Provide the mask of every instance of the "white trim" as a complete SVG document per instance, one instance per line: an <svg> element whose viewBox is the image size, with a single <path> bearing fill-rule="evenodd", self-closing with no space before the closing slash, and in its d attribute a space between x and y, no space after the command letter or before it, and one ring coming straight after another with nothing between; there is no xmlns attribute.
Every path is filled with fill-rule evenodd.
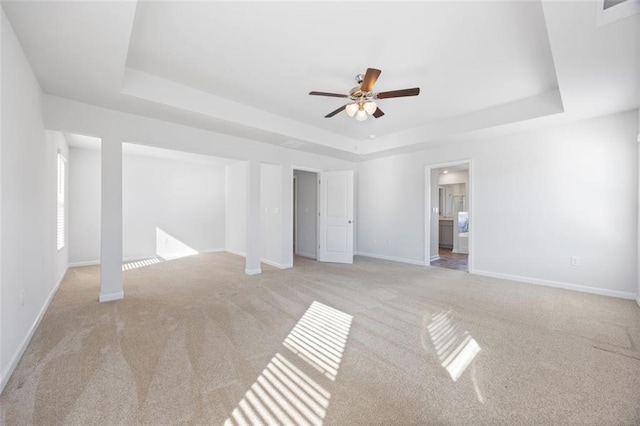
<svg viewBox="0 0 640 426"><path fill-rule="evenodd" d="M22 357L31 340L50 304L52 300L64 279L68 270L66 267L64 271L54 287L49 294L39 313L26 336L23 339L20 345L8 364L0 380L0 394L3 390Z"/></svg>
<svg viewBox="0 0 640 426"><path fill-rule="evenodd" d="M307 252L296 251L296 253L295 254L299 256L309 258L315 260L316 260L316 256L315 254L305 253Z"/></svg>
<svg viewBox="0 0 640 426"><path fill-rule="evenodd" d="M242 257L246 257L246 254L247 253L236 250L228 248L227 248L223 250L229 253L237 255Z"/></svg>
<svg viewBox="0 0 640 426"><path fill-rule="evenodd" d="M69 263L69 267L92 266L100 265L100 260L94 260L92 261L86 261ZM128 263L160 257L156 255L150 255L148 256L139 256L128 258L123 259L123 264Z"/></svg>
<svg viewBox="0 0 640 426"><path fill-rule="evenodd" d="M99 301L100 303L113 301L123 299L124 297L124 290L119 292L108 294L100 294L99 297Z"/></svg>
<svg viewBox="0 0 640 426"><path fill-rule="evenodd" d="M470 227L468 239L468 273L475 273L474 266L474 261L475 253L473 236L475 232L476 225L474 220L475 216L474 205L474 194L475 190L474 183L474 160L471 158L442 163L428 164L425 165L425 180L424 191L425 195L424 210L424 259L425 265L431 256L431 229L432 205L434 200L431 200L431 173L432 169L436 169L461 165L468 165L468 184L466 189L467 193L468 206L467 209L469 216Z"/></svg>
<svg viewBox="0 0 640 426"><path fill-rule="evenodd" d="M202 250L197 253L202 254L215 253L228 251L224 248L216 248L214 249L208 249Z"/></svg>
<svg viewBox="0 0 640 426"><path fill-rule="evenodd" d="M260 259L261 262L271 266L275 267L279 269L284 269L292 267L290 266L292 265L287 266L287 264L283 264L279 263L263 258Z"/></svg>
<svg viewBox="0 0 640 426"><path fill-rule="evenodd" d="M308 167L295 165L291 165L292 172L294 170L296 170L314 173L318 174L324 170L315 168Z"/></svg>
<svg viewBox="0 0 640 426"><path fill-rule="evenodd" d="M95 260L93 261L86 261L69 263L69 268L85 266L93 266L101 264L99 260Z"/></svg>
<svg viewBox="0 0 640 426"><path fill-rule="evenodd" d="M372 253L359 252L355 252L354 254L360 256L379 259L383 260L387 260L396 262L409 264L421 266L425 266L425 263L422 261L415 260L383 255Z"/></svg>
<svg viewBox="0 0 640 426"><path fill-rule="evenodd" d="M245 274L250 275L255 275L263 273L261 269L245 269Z"/></svg>
<svg viewBox="0 0 640 426"><path fill-rule="evenodd" d="M433 255L435 256L431 256L430 261L431 262L436 261L440 259L440 256L438 255Z"/></svg>
<svg viewBox="0 0 640 426"><path fill-rule="evenodd" d="M562 282L513 275L480 270L475 270L473 274L495 278L509 280L529 284L538 285L575 291L626 299L635 299L635 294L621 291L598 288Z"/></svg>
<svg viewBox="0 0 640 426"><path fill-rule="evenodd" d="M91 261L85 261L69 263L68 267L72 267L91 266L100 265L100 260L93 260ZM157 255L139 256L128 258L123 259L123 264L133 262L154 258L161 257ZM198 254L202 254L222 252L231 251L225 248L217 248L215 249L207 249L199 251L198 250ZM244 256L244 253L241 255Z"/></svg>

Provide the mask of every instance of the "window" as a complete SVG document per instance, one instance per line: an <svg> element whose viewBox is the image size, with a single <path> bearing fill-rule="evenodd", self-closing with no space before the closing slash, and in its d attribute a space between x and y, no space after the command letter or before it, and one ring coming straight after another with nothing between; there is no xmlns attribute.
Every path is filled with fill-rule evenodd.
<svg viewBox="0 0 640 426"><path fill-rule="evenodd" d="M640 14L640 0L598 0L598 9L596 15L596 26L599 27L609 24L636 14Z"/></svg>
<svg viewBox="0 0 640 426"><path fill-rule="evenodd" d="M57 250L61 250L65 245L66 235L65 210L65 194L66 178L65 180L66 172L66 158L59 152L57 155Z"/></svg>
<svg viewBox="0 0 640 426"><path fill-rule="evenodd" d="M603 10L606 10L610 8L611 7L615 6L624 2L628 0L604 0L603 3Z"/></svg>

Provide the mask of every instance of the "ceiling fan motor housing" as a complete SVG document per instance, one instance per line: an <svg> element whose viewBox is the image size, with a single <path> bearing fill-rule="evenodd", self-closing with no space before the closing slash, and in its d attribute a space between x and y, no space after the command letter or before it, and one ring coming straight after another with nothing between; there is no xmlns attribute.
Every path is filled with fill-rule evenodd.
<svg viewBox="0 0 640 426"><path fill-rule="evenodd" d="M366 114L364 116L360 113L366 113L371 115L376 118L381 118L384 114L376 104L375 100L399 97L416 96L421 92L419 88L404 89L384 92L374 92L373 88L382 70L372 68L368 68L365 74L358 74L354 77L358 85L350 90L348 95L333 93L312 91L308 95L324 96L350 99L354 103L345 105L326 115L325 118L329 118L334 116L345 109L350 116L356 115L356 120L363 121L366 119ZM357 106L357 112L352 108Z"/></svg>

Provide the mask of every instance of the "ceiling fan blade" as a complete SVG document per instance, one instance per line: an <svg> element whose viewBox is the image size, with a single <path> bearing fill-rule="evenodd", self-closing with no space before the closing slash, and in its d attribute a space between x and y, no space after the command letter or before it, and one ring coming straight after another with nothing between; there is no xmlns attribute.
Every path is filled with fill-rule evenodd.
<svg viewBox="0 0 640 426"><path fill-rule="evenodd" d="M395 98L400 97L415 96L419 95L421 89L417 88L411 88L409 89L395 90L393 91L381 92L376 95L376 99L380 99Z"/></svg>
<svg viewBox="0 0 640 426"><path fill-rule="evenodd" d="M378 107L374 112L373 115L373 117L378 118L383 117L381 116L385 115L383 111Z"/></svg>
<svg viewBox="0 0 640 426"><path fill-rule="evenodd" d="M343 106L333 111L325 116L325 118L330 118L346 109L346 105L343 105Z"/></svg>
<svg viewBox="0 0 640 426"><path fill-rule="evenodd" d="M382 71L377 69L372 68L368 68L365 75L364 79L360 87L361 91L366 93L371 91Z"/></svg>
<svg viewBox="0 0 640 426"><path fill-rule="evenodd" d="M345 98L349 98L349 95L340 94L323 92L311 91L313 92L309 92L309 95L324 96L332 97Z"/></svg>

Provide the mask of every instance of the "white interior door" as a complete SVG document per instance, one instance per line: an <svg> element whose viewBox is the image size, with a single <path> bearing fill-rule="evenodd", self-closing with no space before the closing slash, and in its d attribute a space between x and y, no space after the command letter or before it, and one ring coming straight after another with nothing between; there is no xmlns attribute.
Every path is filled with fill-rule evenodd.
<svg viewBox="0 0 640 426"><path fill-rule="evenodd" d="M318 261L344 263L353 264L353 236L354 232L353 215L353 171L336 171L334 172L320 172L320 216Z"/></svg>

